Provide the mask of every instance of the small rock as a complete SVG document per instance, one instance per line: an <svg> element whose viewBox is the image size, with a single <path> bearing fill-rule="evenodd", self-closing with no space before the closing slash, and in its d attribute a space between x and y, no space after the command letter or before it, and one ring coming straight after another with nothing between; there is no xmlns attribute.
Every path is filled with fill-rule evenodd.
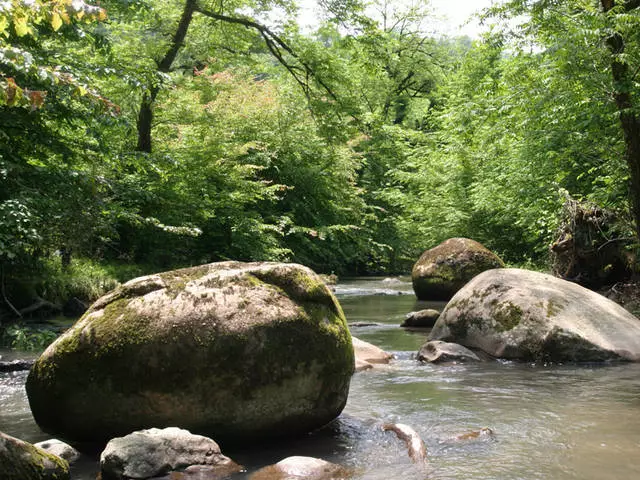
<svg viewBox="0 0 640 480"><path fill-rule="evenodd" d="M418 354L418 360L432 363L455 362L482 361L474 352L463 346L457 344L440 341L429 341L422 346Z"/></svg>
<svg viewBox="0 0 640 480"><path fill-rule="evenodd" d="M35 444L36 447L40 448L49 453L57 456L65 460L70 464L74 463L80 457L80 453L76 449L69 445L59 440L55 439L45 441L41 442Z"/></svg>
<svg viewBox="0 0 640 480"><path fill-rule="evenodd" d="M457 435L443 442L442 441L439 443L463 442L477 440L487 440L494 439L494 434L493 430L487 427L484 427L479 430L465 433Z"/></svg>
<svg viewBox="0 0 640 480"><path fill-rule="evenodd" d="M388 364L393 357L393 355L383 350L376 346L352 336L352 342L356 359L362 361L372 364Z"/></svg>
<svg viewBox="0 0 640 480"><path fill-rule="evenodd" d="M118 480L128 478L145 479L164 475L174 470L182 470L192 465L199 465L218 466L228 473L232 471L240 471L241 467L222 454L217 443L211 439L200 435L193 435L189 431L173 427L162 429L151 429L134 432L124 437L115 438L108 443L100 458L102 480Z"/></svg>
<svg viewBox="0 0 640 480"><path fill-rule="evenodd" d="M425 309L419 311L411 312L406 315L405 320L401 325L401 327L433 327L437 320L440 314L440 312L434 309Z"/></svg>
<svg viewBox="0 0 640 480"><path fill-rule="evenodd" d="M354 473L343 467L318 458L299 456L291 456L275 464L260 469L249 477L250 480L294 480L298 479L315 480L330 480L347 479L352 477Z"/></svg>

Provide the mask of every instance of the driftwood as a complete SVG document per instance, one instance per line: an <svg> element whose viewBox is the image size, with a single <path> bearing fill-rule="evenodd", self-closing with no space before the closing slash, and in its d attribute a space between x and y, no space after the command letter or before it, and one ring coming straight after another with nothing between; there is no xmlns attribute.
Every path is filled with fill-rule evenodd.
<svg viewBox="0 0 640 480"><path fill-rule="evenodd" d="M426 446L420 436L414 429L407 425L398 423L397 424L389 423L385 423L382 427L382 431L393 431L399 439L405 442L410 459L417 465L425 465L428 463Z"/></svg>

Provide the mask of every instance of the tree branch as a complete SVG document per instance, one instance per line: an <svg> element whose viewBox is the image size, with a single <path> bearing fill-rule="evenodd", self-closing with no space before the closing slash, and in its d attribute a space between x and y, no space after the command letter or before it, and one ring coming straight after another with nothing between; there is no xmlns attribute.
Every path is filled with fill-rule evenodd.
<svg viewBox="0 0 640 480"><path fill-rule="evenodd" d="M195 11L207 17L217 20L250 28L258 31L264 40L269 50L279 62L279 63L285 67L302 89L308 100L310 100L311 90L309 83L309 79L311 76L334 101L341 103L338 97L327 83L321 78L317 74L313 67L306 62L278 35L266 26L257 22L250 18L242 16L237 16L233 17L211 11L197 5ZM292 57L300 66L291 64L284 56L283 52ZM352 113L348 114L360 124L360 120ZM300 77L303 72L304 78Z"/></svg>
<svg viewBox="0 0 640 480"><path fill-rule="evenodd" d="M169 49L162 60L158 64L158 69L160 72L167 73L171 71L171 66L184 42L193 14L197 6L197 0L186 0L186 4L181 16L178 26L174 35Z"/></svg>

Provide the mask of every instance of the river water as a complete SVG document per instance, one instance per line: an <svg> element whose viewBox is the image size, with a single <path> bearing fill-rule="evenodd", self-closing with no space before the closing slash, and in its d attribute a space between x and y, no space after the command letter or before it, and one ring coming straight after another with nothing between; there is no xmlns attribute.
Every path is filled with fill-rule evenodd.
<svg viewBox="0 0 640 480"><path fill-rule="evenodd" d="M421 365L413 357L428 335L428 331L409 331L398 327L407 312L424 308L442 308L445 304L417 302L406 279L395 279L359 279L343 282L336 287L336 293L345 312L353 335L393 353L396 357L392 364L353 375L348 403L340 418L326 429L288 443L280 443L247 450L228 450L222 445L223 452L246 467L247 472L233 478L243 479L258 468L291 455L316 456L354 469L356 478L382 480L395 478L444 480L481 479L627 480L640 478L640 364L600 365L536 365L499 361L466 365ZM32 420L24 390L25 372L0 374L0 430L31 442L47 439ZM380 427L385 421L412 425L426 443L430 462L427 471L416 468L409 460L406 449L393 433L382 431ZM86 457L71 471L74 480L95 479L98 467L95 459ZM456 441L455 436L489 426L495 435L476 440ZM12 352L0 351L4 361L16 357Z"/></svg>

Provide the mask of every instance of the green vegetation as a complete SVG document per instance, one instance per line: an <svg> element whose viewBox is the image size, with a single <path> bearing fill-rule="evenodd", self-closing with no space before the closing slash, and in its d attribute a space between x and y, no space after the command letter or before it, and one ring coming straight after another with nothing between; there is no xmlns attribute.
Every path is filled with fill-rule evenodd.
<svg viewBox="0 0 640 480"><path fill-rule="evenodd" d="M141 274L223 260L299 262L323 273L356 274L407 272L422 251L452 237L473 237L511 264L545 269L551 244L556 241L567 199L583 200L615 213L616 226L605 230L603 243L634 249L640 229L640 4L635 0L504 1L484 13L486 21L498 23L483 39L435 38L427 32L428 2L371 2L368 7L356 0L322 1L325 15L313 32L302 32L296 22L296 6L291 0L233 1L167 0L101 1L99 7L72 0L30 1L11 0L0 7L0 325L34 314L29 308L43 300L58 307L74 296L88 303L120 282Z"/></svg>

